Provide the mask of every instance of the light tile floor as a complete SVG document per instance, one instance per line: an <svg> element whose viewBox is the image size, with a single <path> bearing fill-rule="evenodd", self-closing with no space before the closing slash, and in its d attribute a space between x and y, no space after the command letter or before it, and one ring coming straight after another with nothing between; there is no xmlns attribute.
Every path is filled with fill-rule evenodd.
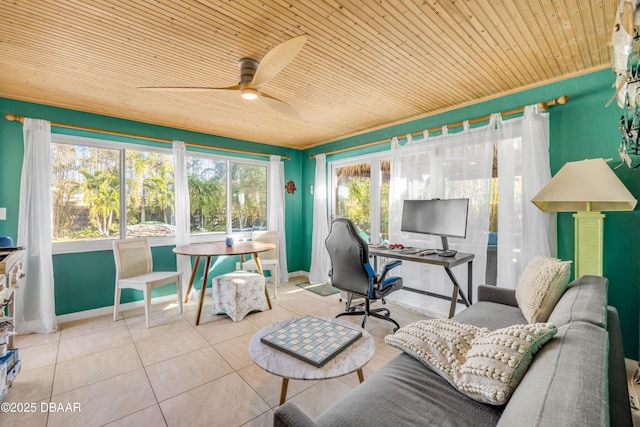
<svg viewBox="0 0 640 427"><path fill-rule="evenodd" d="M18 412L0 412L0 425L41 426L245 426L272 426L273 410L278 406L281 379L262 370L253 363L248 353L248 342L259 329L275 321L306 314L334 316L345 308L338 295L322 297L294 285L304 281L305 277L294 277L287 283L281 282L277 299L272 299L273 310L248 315L244 320L235 323L225 316L211 316L211 297L206 297L201 326L195 326L197 303L192 301L185 305L183 314L179 316L176 304L154 304L151 319L152 328L146 330L142 308L121 313L120 320L113 322L109 315L62 324L55 334L18 336L16 342L22 358L22 369L6 398ZM337 379L322 381L290 381L288 398L313 418L358 385L357 375L353 374ZM392 324L375 318L367 320L367 329L373 336L377 346L375 356L364 369L365 379L397 354L398 350L385 344L384 337L392 332ZM425 316L389 303L392 316L402 327ZM359 324L361 316L344 318ZM72 412L74 404L81 409ZM53 407L56 411L42 409Z"/></svg>

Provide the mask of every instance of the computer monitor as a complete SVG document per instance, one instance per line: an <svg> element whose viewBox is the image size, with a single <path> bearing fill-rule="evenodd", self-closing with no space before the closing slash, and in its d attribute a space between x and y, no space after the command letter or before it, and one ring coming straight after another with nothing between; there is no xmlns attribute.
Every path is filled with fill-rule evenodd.
<svg viewBox="0 0 640 427"><path fill-rule="evenodd" d="M441 236L443 249L436 252L441 256L454 256L457 251L449 250L447 237L466 238L468 206L469 202L468 198L460 199L441 199L419 200L404 200L401 227L401 231L408 232Z"/></svg>

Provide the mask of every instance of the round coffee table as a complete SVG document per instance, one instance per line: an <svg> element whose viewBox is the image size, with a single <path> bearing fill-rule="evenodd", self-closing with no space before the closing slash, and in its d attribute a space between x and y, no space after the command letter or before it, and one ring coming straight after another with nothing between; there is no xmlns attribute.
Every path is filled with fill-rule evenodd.
<svg viewBox="0 0 640 427"><path fill-rule="evenodd" d="M321 367L316 367L311 364L265 344L261 342L261 338L306 316L302 316L274 323L258 331L251 341L249 347L249 352L252 359L258 366L268 372L283 378L279 405L285 403L289 379L304 380L320 380L340 377L356 371L360 382L365 381L362 369L373 357L375 350L375 344L373 338L367 331L348 321L329 317L313 316L324 320L360 331L363 335Z"/></svg>

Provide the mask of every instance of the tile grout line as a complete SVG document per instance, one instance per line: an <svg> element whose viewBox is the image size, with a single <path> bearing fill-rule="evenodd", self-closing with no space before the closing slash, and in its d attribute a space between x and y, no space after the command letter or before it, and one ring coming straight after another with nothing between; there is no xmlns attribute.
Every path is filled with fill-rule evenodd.
<svg viewBox="0 0 640 427"><path fill-rule="evenodd" d="M144 339L134 340L135 331L139 325L135 318L143 315L139 314L128 317L119 312L119 319L127 329L127 335L130 341L121 346L132 344L137 357L137 363L144 369L147 385L151 389L155 403L125 415L113 420L109 420L107 424L127 417L155 406L160 410L160 414L163 418L164 423L168 425L167 416L162 409L161 403L199 388L226 377L233 373L242 380L242 384L254 393L268 409L245 422L241 425L250 423L261 417L268 419L266 414L272 413L278 404L272 406L267 403L267 396L271 401L271 394L267 393L257 385L257 389L251 386L248 382L239 372L256 365L253 363L237 368L233 365L215 347L222 346L234 340L243 339L256 333L253 329L260 330L267 323L279 320L280 316L298 316L307 314L316 315L333 315L328 313L343 307L337 307L338 299L318 296L309 292L287 296L286 286L281 286L282 297L274 300L275 314L271 314L252 316L247 317L248 328L253 330L248 332L243 328L238 328L231 331L224 331L225 325L221 325L221 331L226 338L219 342L213 343L206 337L205 329L195 325L189 319L193 314L193 310L185 311L179 316L188 325L173 332L183 333L191 329L195 332L194 337L198 337L206 344L194 351L199 351L205 349L210 349L232 369L228 373L201 384L192 387L166 399L161 402L152 385L148 368L157 364L169 361L183 356L189 352L170 357L164 360L155 362L147 366L143 363L139 345L147 340L157 338L152 336ZM53 392L56 379L60 376L59 365L67 363L59 361L61 346L64 341L62 332L65 328L65 324L60 324L60 333L55 342L56 351L53 376L49 389L49 401L54 397ZM106 332L114 327L107 327L103 329L82 333L69 339L79 338L85 336ZM385 347L385 343L381 341L387 333L382 331L377 338L376 352L380 349ZM114 378L114 375L73 389L68 392ZM111 351L120 346L77 357L89 357L107 351ZM298 395L307 392L310 388L303 388L297 393L288 397L293 398ZM341 384L351 389L353 388L348 382L339 379ZM214 329L214 334L208 334L211 338L216 336L218 331ZM313 298L301 300L296 295ZM126 374L126 372L117 374L116 376ZM169 323L175 319L168 318ZM49 414L47 414L47 424L49 421ZM200 326L213 323L207 322ZM230 356L234 352L227 352ZM295 300L299 300L297 306ZM357 326L360 322L354 322ZM77 324L82 327L82 323ZM244 357L239 360L244 361ZM258 393L258 389L263 394ZM89 324L88 328L93 327ZM238 332L242 333L236 336ZM76 360L74 358L68 361ZM403 320L411 320L405 318Z"/></svg>
<svg viewBox="0 0 640 427"><path fill-rule="evenodd" d="M146 379L151 390L153 394L155 401L155 406L158 406L159 411L163 418L165 425L168 426L165 414L162 410L155 391L151 383L146 367L143 362L136 342L133 337L129 328L130 325L125 322L126 327L127 325L127 330L130 336L139 361L141 366L144 371ZM121 419L132 415L136 413L146 409L154 405L148 407L124 416L119 419ZM117 420L113 420L108 423L116 421Z"/></svg>
<svg viewBox="0 0 640 427"><path fill-rule="evenodd" d="M53 398L53 391L57 372L58 368L58 359L61 340L62 334L62 329L64 329L64 325L62 324L59 331L61 333L58 337L56 349L56 355L54 365L54 371L51 383L49 398L49 402L51 402ZM49 420L50 414L47 410L45 426L49 425Z"/></svg>

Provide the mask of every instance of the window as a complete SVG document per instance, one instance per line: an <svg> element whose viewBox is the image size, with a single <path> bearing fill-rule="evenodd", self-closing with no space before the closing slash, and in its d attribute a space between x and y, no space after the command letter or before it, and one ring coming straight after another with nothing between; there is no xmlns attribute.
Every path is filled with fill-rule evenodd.
<svg viewBox="0 0 640 427"><path fill-rule="evenodd" d="M231 218L232 226L232 231L266 230L267 204L267 193L266 189L267 177L267 170L266 166L252 165L233 163L231 172L232 194L232 214Z"/></svg>
<svg viewBox="0 0 640 427"><path fill-rule="evenodd" d="M187 157L187 168L191 218L191 233L226 232L227 178L227 161L210 158Z"/></svg>
<svg viewBox="0 0 640 427"><path fill-rule="evenodd" d="M171 244L175 235L175 183L172 157L170 149L54 134L51 147L53 236L55 253L105 249L111 248L111 239L139 237L154 237L157 244ZM189 153L187 157L187 167L191 216L191 232L196 240L212 239L203 235L249 232L254 229L266 229L268 162Z"/></svg>
<svg viewBox="0 0 640 427"><path fill-rule="evenodd" d="M51 145L52 167L52 194L53 242L103 238L118 238L120 234L119 222L120 194L119 175L120 177L119 150L78 145L54 143Z"/></svg>
<svg viewBox="0 0 640 427"><path fill-rule="evenodd" d="M187 164L190 198L191 222L191 234L196 234L216 232L221 233L235 233L250 232L255 229L266 230L267 202L267 174L268 162L256 161L223 160L216 157L205 157L201 154L197 157L193 156L187 157Z"/></svg>
<svg viewBox="0 0 640 427"><path fill-rule="evenodd" d="M171 153L167 150L151 151L146 147L111 143L109 147L104 141L59 136L51 146L53 235L53 243L115 239L123 237L167 237L175 235L174 218L174 177Z"/></svg>
<svg viewBox="0 0 640 427"><path fill-rule="evenodd" d="M126 213L126 237L166 237L175 235L175 219L174 215L175 185L174 171L171 154L166 154L128 149L124 151L126 156L125 169L125 181L126 195L125 199Z"/></svg>
<svg viewBox="0 0 640 427"><path fill-rule="evenodd" d="M364 239L369 242L379 242L388 240L389 211L390 159L377 156L369 156L365 159L361 158L330 162L334 198L331 199L332 211L335 216L351 219L359 228Z"/></svg>

